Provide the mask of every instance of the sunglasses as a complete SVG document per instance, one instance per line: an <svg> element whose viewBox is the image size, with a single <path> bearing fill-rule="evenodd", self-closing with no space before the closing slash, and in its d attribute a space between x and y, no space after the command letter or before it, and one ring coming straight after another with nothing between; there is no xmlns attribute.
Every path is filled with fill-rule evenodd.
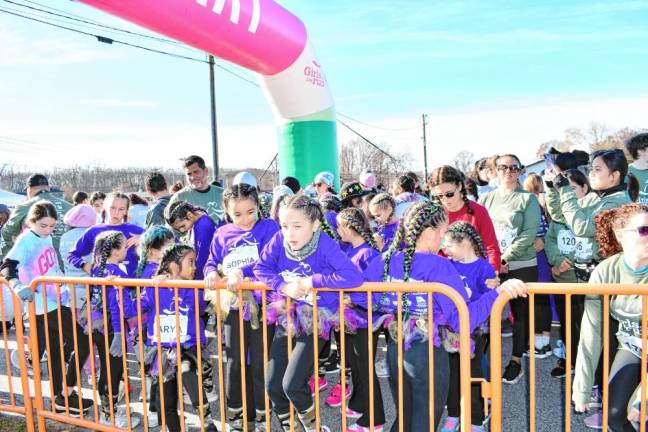
<svg viewBox="0 0 648 432"><path fill-rule="evenodd" d="M644 237L648 236L648 226L639 226L641 227L637 227L620 229L618 231L636 232L637 233L639 237Z"/></svg>
<svg viewBox="0 0 648 432"><path fill-rule="evenodd" d="M497 170L502 172L509 171L513 173L516 173L521 171L521 167L518 165L510 165L499 164L501 165L497 165Z"/></svg>
<svg viewBox="0 0 648 432"><path fill-rule="evenodd" d="M324 184L323 183L319 182L317 183L315 183L315 187L320 187Z"/></svg>
<svg viewBox="0 0 648 432"><path fill-rule="evenodd" d="M448 198L453 198L457 192L457 190L453 191L439 194L433 194L432 196L434 199L439 200L443 197Z"/></svg>

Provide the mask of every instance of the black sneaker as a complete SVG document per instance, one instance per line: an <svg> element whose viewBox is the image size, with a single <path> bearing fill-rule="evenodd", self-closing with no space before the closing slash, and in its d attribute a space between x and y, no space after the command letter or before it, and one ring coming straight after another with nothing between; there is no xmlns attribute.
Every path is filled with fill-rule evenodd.
<svg viewBox="0 0 648 432"><path fill-rule="evenodd" d="M515 361L511 360L506 367L503 375L502 382L509 384L514 384L518 382L522 378L524 374L521 364Z"/></svg>
<svg viewBox="0 0 648 432"><path fill-rule="evenodd" d="M549 357L553 354L552 349L550 345L545 345L544 347L540 348L535 348L535 358L539 359L543 359ZM525 357L530 357L530 354L528 349L524 354Z"/></svg>
<svg viewBox="0 0 648 432"><path fill-rule="evenodd" d="M561 359L559 359L557 363L556 367L553 368L551 372L551 376L555 378L564 378L566 374L566 364L565 360Z"/></svg>
<svg viewBox="0 0 648 432"><path fill-rule="evenodd" d="M80 416L79 403L79 397L76 391L73 391L68 397L68 401L69 411L70 415L75 416ZM56 396L54 403L55 403L55 412L62 413L66 412L66 405L64 396L60 395ZM84 414L88 412L93 406L93 401L90 399L81 398L81 403Z"/></svg>
<svg viewBox="0 0 648 432"><path fill-rule="evenodd" d="M337 355L332 355L323 363L322 367L325 374L330 374L337 373L340 371L340 367L338 362Z"/></svg>

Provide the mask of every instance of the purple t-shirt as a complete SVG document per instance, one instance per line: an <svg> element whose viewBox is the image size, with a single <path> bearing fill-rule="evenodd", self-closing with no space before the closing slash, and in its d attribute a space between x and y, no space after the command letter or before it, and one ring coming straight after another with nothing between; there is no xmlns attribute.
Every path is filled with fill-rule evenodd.
<svg viewBox="0 0 648 432"><path fill-rule="evenodd" d="M387 251L393 240L397 231L398 231L400 225L398 221L378 226L377 231L376 231L381 237L383 239L384 245L382 252Z"/></svg>
<svg viewBox="0 0 648 432"><path fill-rule="evenodd" d="M259 259L254 268L254 273L258 280L269 286L272 290L277 291L287 282L294 281L311 276L313 288L352 288L360 286L363 282L362 275L351 261L342 251L336 241L324 234L320 235L318 246L314 253L302 261L295 261L287 257L283 243L285 238L280 230L273 237L263 250ZM318 294L318 307L327 309L334 313L338 308L338 294L322 292ZM308 299L304 299L304 303L311 303Z"/></svg>
<svg viewBox="0 0 648 432"><path fill-rule="evenodd" d="M193 226L187 237L187 243L194 247L196 254L196 270L194 280L201 280L204 278L203 271L208 260L210 247L214 234L216 228L214 223L210 217L205 214L198 219Z"/></svg>
<svg viewBox="0 0 648 432"><path fill-rule="evenodd" d="M329 210L324 212L327 223L332 227L334 231L337 230L337 221L336 216L337 218L337 213L334 211Z"/></svg>
<svg viewBox="0 0 648 432"><path fill-rule="evenodd" d="M123 310L123 315L124 319L137 315L137 306L132 292L132 288L126 287L121 288L123 303L120 300L119 288L111 285L106 285L106 306L109 320L112 325L112 329L113 333L122 332L122 326L120 310ZM97 307L103 303L102 286L93 286L91 292L91 303L93 307L93 318L103 318L103 307ZM128 278L128 276L119 265L109 263L105 265L104 272L101 277L116 276L120 278ZM92 277L99 277L98 273L99 269L95 267L92 272ZM103 332L103 328L99 330Z"/></svg>
<svg viewBox="0 0 648 432"><path fill-rule="evenodd" d="M484 294L492 290L486 286L486 280L496 278L496 273L489 261L483 258L478 258L477 260L471 263L463 263L452 260L449 260L464 280L469 296L471 302L477 300Z"/></svg>
<svg viewBox="0 0 648 432"><path fill-rule="evenodd" d="M124 223L119 225L98 224L87 229L77 242L66 258L68 262L77 268L82 268L84 263L83 257L93 253L96 237L101 233L107 231L117 231L122 233L128 239L133 236L141 235L144 231L141 227L128 223ZM138 262L138 257L135 246L130 246L127 251L126 257L123 263L126 267L128 276L134 277Z"/></svg>
<svg viewBox="0 0 648 432"><path fill-rule="evenodd" d="M350 247L344 251L358 269L362 273L376 257L380 254L367 243L364 243L356 248ZM367 293L355 292L350 294L351 301L356 305L360 306L366 309L367 305Z"/></svg>

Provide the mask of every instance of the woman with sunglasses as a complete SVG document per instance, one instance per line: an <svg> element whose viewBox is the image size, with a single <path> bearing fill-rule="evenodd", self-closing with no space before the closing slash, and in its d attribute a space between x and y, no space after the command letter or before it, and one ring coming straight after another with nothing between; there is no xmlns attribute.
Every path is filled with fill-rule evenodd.
<svg viewBox="0 0 648 432"><path fill-rule="evenodd" d="M481 205L469 200L464 183L465 179L464 175L454 167L446 165L437 168L432 171L428 181L428 186L431 198L440 202L448 214L449 224L459 221L464 221L473 226L480 236L486 250L488 260L495 270L499 272L501 261L501 253L492 220L487 210Z"/></svg>
<svg viewBox="0 0 648 432"><path fill-rule="evenodd" d="M616 432L637 430L641 403L641 366L642 348L642 295L618 295L611 297L609 304L610 315L619 322L617 336L618 344L609 375L608 398L608 430ZM595 218L596 228L596 238L599 245L599 254L604 260L593 271L589 282L597 284L648 284L648 204L626 204L621 207L600 212ZM601 296L587 296L576 364L572 398L577 412L588 411L590 406L590 397L601 352L603 321L602 306Z"/></svg>
<svg viewBox="0 0 648 432"><path fill-rule="evenodd" d="M519 179L523 166L517 156L508 154L499 157L496 163L499 185L497 189L482 196L479 201L488 211L491 217L502 254L500 276L504 281L513 278L528 282L536 282L538 278L537 258L534 245L540 222L540 206L534 194L525 191L519 184ZM505 370L502 381L509 384L516 384L524 374L521 364L521 357L528 347L528 299L524 298L511 299L510 305L514 320L512 357Z"/></svg>

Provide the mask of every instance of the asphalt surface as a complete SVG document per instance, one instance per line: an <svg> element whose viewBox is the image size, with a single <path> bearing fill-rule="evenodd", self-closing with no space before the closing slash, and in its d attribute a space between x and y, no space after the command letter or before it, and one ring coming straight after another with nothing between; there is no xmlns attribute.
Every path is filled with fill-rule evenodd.
<svg viewBox="0 0 648 432"><path fill-rule="evenodd" d="M550 372L556 362L556 357L536 360L536 431L551 432L564 430L564 380L550 377ZM503 384L503 431L529 431L529 387L528 358L524 366L526 372L524 378L514 385ZM7 347L0 339L0 399L4 404L9 402L8 372L5 352L8 347L9 353L16 347L15 333L10 330ZM128 360L130 375L132 409L141 420L143 410L141 402L133 402L139 398L141 382L135 356L130 354ZM328 393L328 389L321 393L321 407L322 423L327 425L331 431L342 431L340 409L327 407L323 402ZM387 379L381 379L381 387L386 410L387 425L391 426L395 417L394 405L389 389ZM188 430L199 430L199 418L185 397L186 426ZM18 404L22 403L22 391L16 369L12 369L13 377L13 391ZM577 432L590 430L583 425L583 417L572 415L572 425L571 430ZM503 341L503 365L507 365L511 346L511 339L506 337ZM215 417L218 418L218 390L208 396ZM88 375L83 374L84 397L91 398L91 386ZM79 431L83 429L49 423L46 430L70 430ZM329 389L337 382L340 374L328 374ZM382 340L377 353L379 361L386 353ZM272 430L278 430L278 424L275 420ZM49 385L44 385L44 391L47 396ZM47 368L44 363L42 369L46 376ZM159 431L160 427L154 427L150 431ZM134 430L143 430L142 424ZM352 424L350 419L348 425Z"/></svg>

